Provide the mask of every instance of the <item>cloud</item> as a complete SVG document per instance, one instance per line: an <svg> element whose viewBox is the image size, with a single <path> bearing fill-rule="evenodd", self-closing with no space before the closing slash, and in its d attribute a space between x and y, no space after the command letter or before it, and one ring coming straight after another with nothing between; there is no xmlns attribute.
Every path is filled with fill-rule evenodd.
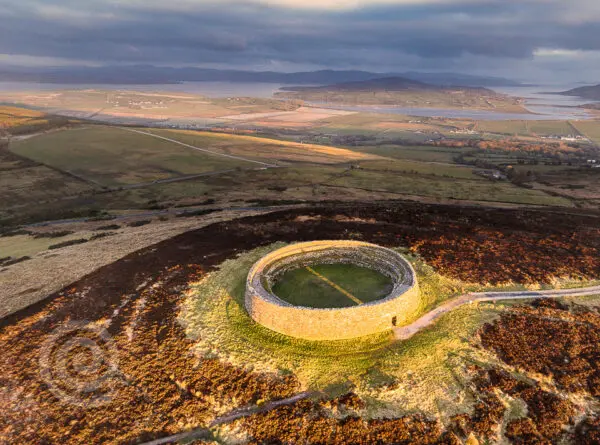
<svg viewBox="0 0 600 445"><path fill-rule="evenodd" d="M491 71L496 66L547 66L548 54L555 52L578 53L578 57L552 59L554 63L580 63L587 69L600 68L595 51L600 51L600 3L596 0L401 0L173 0L23 0L0 0L0 54L11 54L23 58L70 60L74 63L121 64L145 63L163 65L226 66L251 69L265 66L355 68L379 71L419 69L472 71L488 64Z"/></svg>

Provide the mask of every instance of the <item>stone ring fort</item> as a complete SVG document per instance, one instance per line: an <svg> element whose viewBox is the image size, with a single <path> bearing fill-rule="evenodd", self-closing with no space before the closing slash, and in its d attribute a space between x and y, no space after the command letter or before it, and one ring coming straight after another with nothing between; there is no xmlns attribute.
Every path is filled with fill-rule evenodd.
<svg viewBox="0 0 600 445"><path fill-rule="evenodd" d="M313 241L289 245L266 255L253 265L247 277L245 303L247 311L256 322L272 330L289 336L313 340L335 340L348 339L387 331L396 326L403 326L414 319L420 308L420 294L414 269L404 257L395 251L369 243L354 241ZM345 307L318 308L292 304L277 296L272 290L276 282L287 272L304 267L319 276L310 266L341 264L356 266L378 272L389 279L391 290L377 300ZM325 278L321 277L335 287L340 287Z"/></svg>

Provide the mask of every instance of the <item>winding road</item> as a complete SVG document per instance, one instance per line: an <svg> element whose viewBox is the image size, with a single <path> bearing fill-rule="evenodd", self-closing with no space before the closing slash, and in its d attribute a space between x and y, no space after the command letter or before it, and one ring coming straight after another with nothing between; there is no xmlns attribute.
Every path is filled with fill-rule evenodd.
<svg viewBox="0 0 600 445"><path fill-rule="evenodd" d="M465 304L470 304L476 302L508 300L519 300L545 298L575 297L584 296L600 295L600 285L597 286L569 289L538 291L495 292L468 293L455 298L432 310L411 324L406 326L394 328L394 335L397 340L407 340L419 332L435 323L435 321L445 314Z"/></svg>

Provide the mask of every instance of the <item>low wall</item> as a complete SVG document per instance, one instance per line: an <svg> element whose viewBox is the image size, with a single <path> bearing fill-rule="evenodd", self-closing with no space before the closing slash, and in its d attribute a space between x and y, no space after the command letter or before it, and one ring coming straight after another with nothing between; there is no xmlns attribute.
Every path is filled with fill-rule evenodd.
<svg viewBox="0 0 600 445"><path fill-rule="evenodd" d="M368 243L353 241L314 241L291 245L270 253L257 262L250 271L246 282L245 304L247 311L254 320L268 328L289 336L313 340L336 340L353 338L385 331L408 323L420 308L420 293L413 268L402 256L395 251ZM280 299L271 292L271 286L281 274L288 270L319 263L349 263L373 269L389 277L394 285L389 295L383 299L352 307L323 309L295 306Z"/></svg>

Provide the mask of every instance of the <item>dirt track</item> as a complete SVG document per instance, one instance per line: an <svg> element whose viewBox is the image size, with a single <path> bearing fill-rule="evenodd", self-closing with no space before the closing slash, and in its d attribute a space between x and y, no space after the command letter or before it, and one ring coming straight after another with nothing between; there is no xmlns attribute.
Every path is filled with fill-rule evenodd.
<svg viewBox="0 0 600 445"><path fill-rule="evenodd" d="M559 298L581 296L589 296L600 295L600 286L592 286L584 288L527 292L523 291L511 292L495 292L473 293L462 295L451 300L424 315L414 322L406 326L395 328L394 331L395 337L399 340L405 340L413 336L422 330L434 324L436 320L445 314L463 305L476 302L537 299Z"/></svg>

